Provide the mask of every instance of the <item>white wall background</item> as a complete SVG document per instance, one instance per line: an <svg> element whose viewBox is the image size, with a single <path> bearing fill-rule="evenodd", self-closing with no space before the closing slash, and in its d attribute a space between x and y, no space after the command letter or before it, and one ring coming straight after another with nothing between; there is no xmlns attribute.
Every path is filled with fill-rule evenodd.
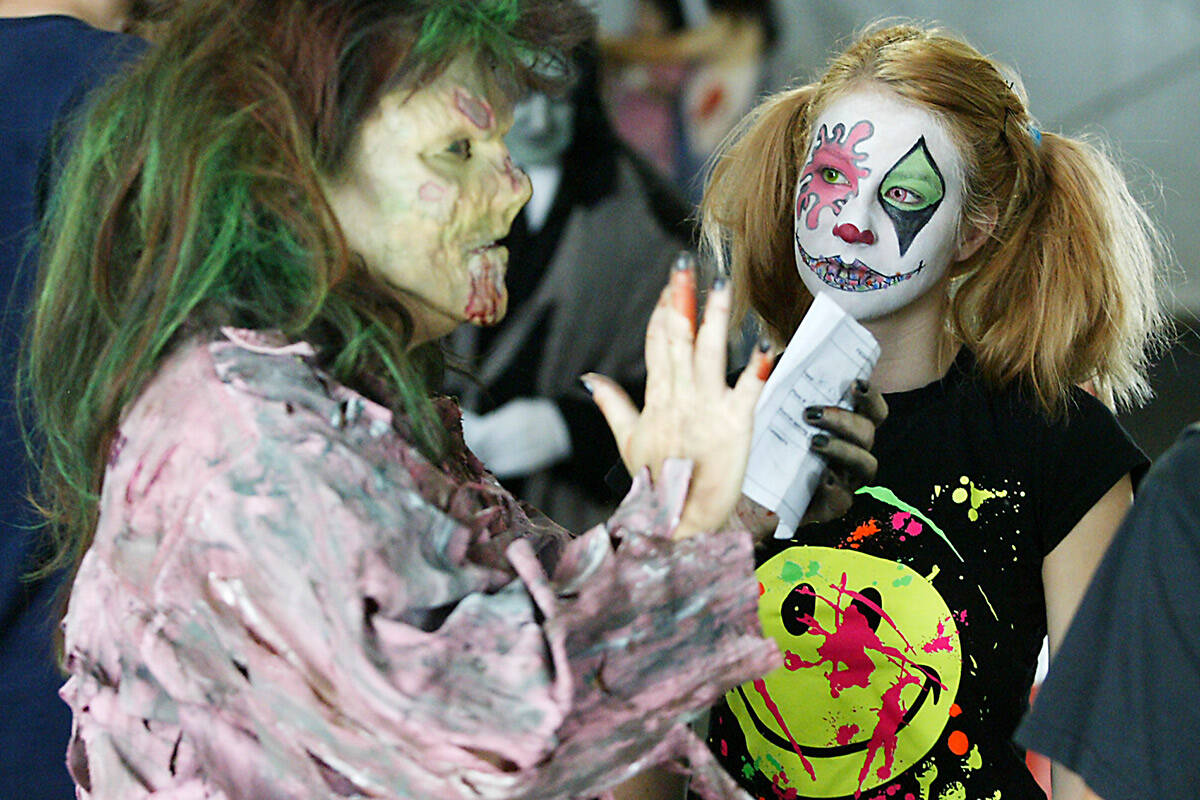
<svg viewBox="0 0 1200 800"><path fill-rule="evenodd" d="M793 77L812 79L820 70L825 60L861 26L875 19L897 16L938 23L962 35L986 53L1017 69L1026 85L1032 111L1046 130L1070 134L1087 131L1101 135L1115 148L1135 190L1170 236L1179 266L1169 281L1175 309L1200 316L1200 3L1195 0L1042 0L965 0L939 2L931 0L775 0L783 31L771 68L774 86L783 86ZM593 0L605 29L621 29L628 18L632 0Z"/></svg>

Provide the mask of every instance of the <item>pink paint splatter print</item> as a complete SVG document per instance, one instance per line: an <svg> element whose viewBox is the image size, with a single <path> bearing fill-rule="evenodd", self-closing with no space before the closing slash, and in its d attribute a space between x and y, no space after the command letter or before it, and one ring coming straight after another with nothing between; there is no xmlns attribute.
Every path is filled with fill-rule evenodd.
<svg viewBox="0 0 1200 800"><path fill-rule="evenodd" d="M861 786L867 779L870 767L879 751L883 750L884 762L876 771L878 778L885 780L891 776L898 741L897 734L904 720L906 712L901 696L903 689L909 685L921 685L922 679L910 674L906 674L882 694L882 706L878 709L879 721L872 733L868 751L859 778L859 789L855 796L861 794Z"/></svg>
<svg viewBox="0 0 1200 800"><path fill-rule="evenodd" d="M891 518L891 523L893 530L900 531L909 536L918 536L923 530L923 526L921 522L913 518L912 513L900 511L893 514Z"/></svg>
<svg viewBox="0 0 1200 800"><path fill-rule="evenodd" d="M777 705L771 697L767 689L765 681L761 678L753 681L753 686L763 699L766 707L771 713L778 725L780 730L787 738L794 752L798 756L812 780L816 780L815 770L811 763L804 755L801 748L792 735Z"/></svg>
<svg viewBox="0 0 1200 800"><path fill-rule="evenodd" d="M945 634L945 623L940 621L937 626L937 636L931 641L922 646L923 651L927 653L932 653L942 651L953 651L952 635Z"/></svg>
<svg viewBox="0 0 1200 800"><path fill-rule="evenodd" d="M772 786L774 794L778 800L795 800L798 796L798 790L794 787L785 788L783 784L788 782L788 778L786 772L781 771L772 778Z"/></svg>
<svg viewBox="0 0 1200 800"><path fill-rule="evenodd" d="M841 725L837 733L836 740L839 745L846 745L851 743L860 730L857 724Z"/></svg>
<svg viewBox="0 0 1200 800"><path fill-rule="evenodd" d="M870 175L870 170L857 166L868 154L855 152L855 148L873 134L873 124L866 119L855 124L847 134L844 124L838 123L829 134L824 124L820 127L812 154L800 177L796 208L797 219L806 213L805 224L810 231L817 228L820 212L826 208L832 208L836 216L849 198L857 194L860 180ZM834 170L845 179L845 183L832 183L826 179L826 170Z"/></svg>
<svg viewBox="0 0 1200 800"><path fill-rule="evenodd" d="M901 695L905 688L912 685L921 686L930 680L944 690L945 685L905 653L916 651L890 616L870 596L847 589L847 573L842 573L840 584L828 586L837 594L832 599L813 593L834 611L833 631L824 629L813 615L807 615L801 620L809 626L809 634L822 636L826 639L817 649L820 660L808 662L789 651L785 657L786 669L815 668L827 663L832 667L827 674L831 695L835 699L846 689L852 687L869 687L876 665L870 653L878 653L901 669L895 680L883 691L878 715L859 777L858 798L876 756L882 751L884 763L877 768L878 777L885 780L890 777L898 744L897 734L904 724L908 710ZM904 651L884 644L869 621L864 610L878 617L878 624L886 623L904 643ZM939 632L944 633L944 625L939 625ZM837 734L840 741L844 728Z"/></svg>

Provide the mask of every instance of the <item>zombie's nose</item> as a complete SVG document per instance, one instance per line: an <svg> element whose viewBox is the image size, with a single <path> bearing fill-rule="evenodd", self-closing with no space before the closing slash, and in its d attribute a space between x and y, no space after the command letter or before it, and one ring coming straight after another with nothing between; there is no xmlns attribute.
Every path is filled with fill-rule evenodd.
<svg viewBox="0 0 1200 800"><path fill-rule="evenodd" d="M860 231L856 226L850 223L843 223L833 227L833 234L848 243L861 243L869 245L874 243L875 237L873 233L869 230L864 230Z"/></svg>

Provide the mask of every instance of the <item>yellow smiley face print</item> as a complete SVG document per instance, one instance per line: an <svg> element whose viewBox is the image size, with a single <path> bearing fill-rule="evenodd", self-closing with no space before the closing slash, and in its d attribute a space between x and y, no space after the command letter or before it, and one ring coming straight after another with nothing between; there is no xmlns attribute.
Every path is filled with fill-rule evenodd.
<svg viewBox="0 0 1200 800"><path fill-rule="evenodd" d="M794 788L804 797L838 797L857 794L885 783L920 761L940 737L957 694L962 667L962 655L955 618L931 582L904 565L848 549L796 545L781 552L760 566L757 572L761 586L760 614L765 634L777 640L785 663L762 679L743 684L727 693L726 701L742 729L754 767L781 789Z"/></svg>

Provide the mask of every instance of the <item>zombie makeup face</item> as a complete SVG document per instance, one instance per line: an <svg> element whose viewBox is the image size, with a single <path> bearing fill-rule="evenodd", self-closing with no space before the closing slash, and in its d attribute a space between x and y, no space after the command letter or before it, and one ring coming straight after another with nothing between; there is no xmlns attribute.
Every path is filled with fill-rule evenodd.
<svg viewBox="0 0 1200 800"><path fill-rule="evenodd" d="M962 209L962 161L943 125L933 114L882 89L863 89L834 100L815 122L813 140L797 182L794 237L797 264L802 280L811 293L828 293L856 319L877 319L903 308L941 282L949 265L958 257L958 222Z"/></svg>
<svg viewBox="0 0 1200 800"><path fill-rule="evenodd" d="M496 245L531 194L527 177L511 163L503 138L512 122L508 101L496 94L469 61L460 57L433 83L410 95L398 89L385 95L376 111L364 123L344 174L335 177L327 188L329 200L352 248L364 258L368 268L404 294L416 325L414 344L450 333L461 322L487 326L501 320L506 310L507 296L504 284L507 250Z"/></svg>

